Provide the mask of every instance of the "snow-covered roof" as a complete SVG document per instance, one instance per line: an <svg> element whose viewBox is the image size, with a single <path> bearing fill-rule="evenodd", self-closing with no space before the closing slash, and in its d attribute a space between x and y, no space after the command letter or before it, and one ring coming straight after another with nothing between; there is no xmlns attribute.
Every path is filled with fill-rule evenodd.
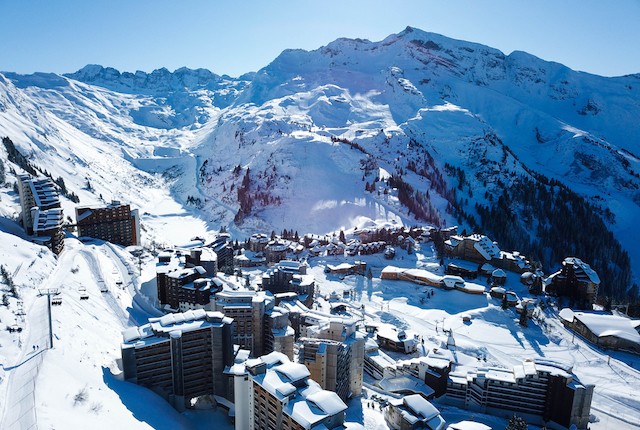
<svg viewBox="0 0 640 430"><path fill-rule="evenodd" d="M434 394L434 390L427 385L421 380L411 375L399 375L401 376L390 377L386 377L377 382L377 385L384 390L393 393L403 393L412 392L419 396L422 395L426 397L430 397Z"/></svg>
<svg viewBox="0 0 640 430"><path fill-rule="evenodd" d="M174 313L165 315L161 317L149 318L149 323L138 327L132 327L127 329L122 332L124 344L130 344L153 337L157 337L165 339L169 336L187 331L191 331L210 326L225 324L231 324L233 320L225 316L219 312L209 312L201 309L191 310L181 313Z"/></svg>
<svg viewBox="0 0 640 430"><path fill-rule="evenodd" d="M480 294L484 292L486 287L480 284L468 282L465 282L463 287L458 288L461 290L470 293Z"/></svg>
<svg viewBox="0 0 640 430"><path fill-rule="evenodd" d="M412 410L415 414L420 416L428 420L439 414L439 411L428 401L418 394L410 395L404 397L404 404Z"/></svg>
<svg viewBox="0 0 640 430"><path fill-rule="evenodd" d="M461 422L450 424L446 430L491 430L491 427L484 424L472 421L461 421Z"/></svg>
<svg viewBox="0 0 640 430"><path fill-rule="evenodd" d="M353 269L356 266L345 262L337 265L334 265L328 264L327 267L330 271L340 271Z"/></svg>
<svg viewBox="0 0 640 430"><path fill-rule="evenodd" d="M572 312L574 317L587 327L595 336L600 337L612 336L627 340L635 343L640 344L640 335L635 328L638 324L638 320L632 320L625 317L614 315L584 312ZM569 320L569 312L564 309L561 312L561 316L568 321L573 321L573 319Z"/></svg>
<svg viewBox="0 0 640 430"><path fill-rule="evenodd" d="M339 413L347 409L347 407L337 394L334 392L326 390L322 390L308 396L307 397L307 401L312 402L321 409L328 415L334 415Z"/></svg>
<svg viewBox="0 0 640 430"><path fill-rule="evenodd" d="M568 264L573 265L577 269L581 269L576 271L576 277L580 278L584 276L590 281L596 284L600 284L600 279L596 272L590 266L590 265L584 262L580 259L575 257L568 257L564 259L563 264Z"/></svg>
<svg viewBox="0 0 640 430"><path fill-rule="evenodd" d="M291 382L296 382L302 379L309 377L310 373L306 366L303 365L303 364L290 362L281 365L274 369L276 371L284 376Z"/></svg>
<svg viewBox="0 0 640 430"><path fill-rule="evenodd" d="M253 380L278 399L284 403L283 412L291 417L304 428L311 429L322 428L321 422L328 417L342 413L348 408L335 392L323 390L315 381L309 379L310 372L303 364L291 362L286 355L278 352L273 352L260 358L247 360L244 364L248 367L254 367L262 363L266 364L267 368L264 372L253 376Z"/></svg>
<svg viewBox="0 0 640 430"><path fill-rule="evenodd" d="M435 430L439 430L443 428L445 422L440 415L439 411L419 394L413 394L400 399L391 399L390 403L393 407L397 408L404 421L415 427L425 428ZM416 425L420 422L423 424Z"/></svg>
<svg viewBox="0 0 640 430"><path fill-rule="evenodd" d="M504 270L500 269L495 269L492 273L492 277L497 278L506 278L506 274Z"/></svg>

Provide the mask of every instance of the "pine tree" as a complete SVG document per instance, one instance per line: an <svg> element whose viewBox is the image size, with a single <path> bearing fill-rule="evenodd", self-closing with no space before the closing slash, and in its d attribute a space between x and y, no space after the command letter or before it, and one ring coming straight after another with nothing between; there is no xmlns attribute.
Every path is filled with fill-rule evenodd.
<svg viewBox="0 0 640 430"><path fill-rule="evenodd" d="M523 327L527 327L528 325L528 321L527 308L526 304L523 304L523 308L521 313L520 315L519 324Z"/></svg>
<svg viewBox="0 0 640 430"><path fill-rule="evenodd" d="M339 240L343 243L347 243L346 242L345 234L343 230L340 230L339 236Z"/></svg>

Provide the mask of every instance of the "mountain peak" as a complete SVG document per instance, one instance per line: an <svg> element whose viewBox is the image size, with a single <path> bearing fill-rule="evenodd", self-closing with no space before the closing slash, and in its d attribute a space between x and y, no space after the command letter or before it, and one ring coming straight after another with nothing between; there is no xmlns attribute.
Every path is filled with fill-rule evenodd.
<svg viewBox="0 0 640 430"><path fill-rule="evenodd" d="M75 80L121 92L142 93L149 94L158 92L194 90L201 89L215 89L222 78L214 73L206 69L192 69L185 67L178 68L173 73L165 67L156 69L149 73L139 70L134 73L128 72L121 72L114 68L92 64L86 66L74 73L64 74L64 76Z"/></svg>

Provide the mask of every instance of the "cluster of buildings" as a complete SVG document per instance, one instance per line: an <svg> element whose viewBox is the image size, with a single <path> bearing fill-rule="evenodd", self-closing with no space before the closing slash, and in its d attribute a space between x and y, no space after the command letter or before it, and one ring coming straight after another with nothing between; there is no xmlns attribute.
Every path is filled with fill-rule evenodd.
<svg viewBox="0 0 640 430"><path fill-rule="evenodd" d="M488 263L495 268L499 268L510 271L521 273L531 269L529 261L517 251L509 252L500 250L496 243L490 240L487 236L478 234L473 234L468 236L452 235L448 239L444 241L445 249L447 256L473 262L480 266ZM476 271L480 269L476 268Z"/></svg>
<svg viewBox="0 0 640 430"><path fill-rule="evenodd" d="M224 284L221 290L211 293L210 305L151 319L148 324L123 331L122 358L124 379L146 386L160 394L178 408L188 407L194 398L205 395L213 396L224 405L226 400L235 403L236 428L284 428L299 429L340 427L344 421L345 401L362 393L365 336L357 330L357 319L337 316L307 308L295 292L274 293L270 291L236 290ZM196 387L190 377L196 377L196 366L204 366L214 370L206 374L207 381ZM197 263L189 253L180 257L185 262ZM184 269L158 272L163 278ZM211 349L213 339L217 348ZM181 381L189 382L183 388Z"/></svg>
<svg viewBox="0 0 640 430"><path fill-rule="evenodd" d="M375 344L367 344L365 359L365 371L378 380L377 385L387 388L392 387L399 393L411 393L429 399L438 398L444 403L472 411L491 414L507 418L516 414L532 424L545 425L549 428L567 428L573 425L581 429L586 428L589 422L590 409L594 386L582 384L572 372L572 367L562 363L542 359L528 360L509 369L492 367L470 367L455 364L452 352L442 348L432 348L426 356L396 361L378 349Z"/></svg>
<svg viewBox="0 0 640 430"><path fill-rule="evenodd" d="M22 224L27 234L31 236L33 241L47 247L58 256L63 251L65 234L63 230L64 217L57 186L50 178L32 178L28 175L19 175L17 184L20 199ZM128 204L122 204L116 200L106 206L88 206L76 207L76 224L79 237L90 237L107 241L124 246L140 245L140 221L137 209L132 210Z"/></svg>
<svg viewBox="0 0 640 430"><path fill-rule="evenodd" d="M517 251L507 252L500 250L496 243L491 241L487 236L476 234L462 236L453 234L444 242L446 255L461 260L454 260L448 264L446 270L447 274L462 276L466 278L474 278L481 274L488 276L493 285L503 285L506 280L505 270L522 274L522 281L530 286L531 292L542 293L542 285L537 286L535 281L542 275L533 270L529 261ZM600 280L596 272L586 263L575 257L566 257L562 263L562 268L544 280L544 292L553 296L567 297L576 307L589 310L596 301Z"/></svg>
<svg viewBox="0 0 640 430"><path fill-rule="evenodd" d="M456 364L453 354L446 348L429 350L426 356L396 361L382 350L409 355L417 350L421 338L408 336L402 330L383 330L378 327L362 326L363 316L353 316L358 310L336 315L314 309L315 283L306 263L284 259L298 246L255 234L248 242L248 251L270 265L255 285L242 287L230 284L217 277L219 262L215 248L227 250L233 266L237 257L225 239L201 248L165 251L159 255L157 266L158 299L166 311L175 312L123 333L122 358L125 379L147 386L162 395L177 408L188 407L198 396L211 395L222 405L234 404L236 429L318 429L343 428L347 400L362 393L364 371L371 375L382 390L402 396L385 404L384 415L389 427L396 429L424 428L438 430L445 428L445 422L429 400L439 398L442 402L473 411L508 417L515 413L533 423L550 426L587 428L593 386L581 384L566 365L539 360L526 362L510 369L464 367ZM499 286L505 278L504 270L526 271L529 263L516 253L503 253L484 236L474 236L469 240L451 235L462 257L485 269ZM440 276L421 269L403 269L389 266L382 271L381 278L409 280L415 283L475 293L474 285L455 275ZM365 273L366 263L355 263L327 267L328 272L339 274ZM198 365L211 369L199 385L194 380ZM456 348L450 331L447 347ZM210 348L215 337L217 350ZM484 292L484 286L478 286L478 292Z"/></svg>
<svg viewBox="0 0 640 430"><path fill-rule="evenodd" d="M283 260L271 267L262 275L261 282L261 286L265 291L269 291L274 294L285 293L293 293L297 294L297 298L307 306L311 307L314 301L315 289L315 281L312 275L307 274L308 264L303 262L295 261Z"/></svg>
<svg viewBox="0 0 640 430"><path fill-rule="evenodd" d="M222 283L216 276L218 272L217 254L207 247L201 247L188 250L165 250L158 255L156 270L157 295L160 306L167 311L184 311L192 309L199 309L212 310L211 301L213 294L222 289Z"/></svg>

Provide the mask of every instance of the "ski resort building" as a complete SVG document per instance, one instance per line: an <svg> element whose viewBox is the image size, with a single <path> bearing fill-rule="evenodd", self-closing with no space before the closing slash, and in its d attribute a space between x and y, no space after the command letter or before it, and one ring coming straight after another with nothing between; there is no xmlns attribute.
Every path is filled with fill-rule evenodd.
<svg viewBox="0 0 640 430"><path fill-rule="evenodd" d="M322 339L300 338L299 362L305 365L309 371L312 378L319 383L322 388L335 392L344 402L348 399L350 394L349 375L351 356L351 351L344 343L337 341Z"/></svg>
<svg viewBox="0 0 640 430"><path fill-rule="evenodd" d="M336 392L345 401L352 396L361 394L363 381L365 337L355 330L355 325L333 320L329 326L315 333L315 338L300 338L299 361L308 368L313 378L320 384L322 388Z"/></svg>
<svg viewBox="0 0 640 430"><path fill-rule="evenodd" d="M438 430L444 430L446 422L441 416L438 410L427 400L418 394L413 394L397 399L391 399L384 413L385 420L393 430L411 430L415 429Z"/></svg>
<svg viewBox="0 0 640 430"><path fill-rule="evenodd" d="M228 372L234 376L235 413L236 419L235 426L236 430L255 429L281 430L326 429L342 429L347 406L336 393L322 389L319 384L310 378L310 373L304 365L292 362L284 355L275 352L259 358L248 360L243 364L235 364Z"/></svg>
<svg viewBox="0 0 640 430"><path fill-rule="evenodd" d="M269 237L264 234L260 233L255 233L249 238L248 243L248 247L250 251L255 252L264 252L267 245L270 241Z"/></svg>
<svg viewBox="0 0 640 430"><path fill-rule="evenodd" d="M232 320L218 312L207 312L202 310L173 314L169 314L159 318L150 318L149 323L138 327L131 327L123 332L123 343L121 347L123 372L125 380L147 387L163 397L177 409L182 410L189 406L190 400L200 396L211 395L232 399L232 389L229 378L224 373L225 367L232 366L234 359L234 352L232 330Z"/></svg>
<svg viewBox="0 0 640 430"><path fill-rule="evenodd" d="M54 183L49 178L41 178L33 179L27 175L18 175L18 190L20 198L22 223L27 234L33 236L32 241L47 247L58 256L64 250L64 232L62 231L63 215L58 192Z"/></svg>
<svg viewBox="0 0 640 430"><path fill-rule="evenodd" d="M224 290L215 294L214 309L233 319L234 331L234 342L242 348L250 350L252 356L257 357L275 351L282 353L291 359L293 358L293 348L295 332L289 325L288 310L275 306L275 300L273 296L264 292L244 291L230 291Z"/></svg>
<svg viewBox="0 0 640 430"><path fill-rule="evenodd" d="M211 303L214 294L222 289L222 282L215 277L217 273L217 255L209 248L198 248L200 249L166 251L159 254L156 266L156 278L158 299L161 306L172 311L184 311L194 309L212 310Z"/></svg>
<svg viewBox="0 0 640 430"><path fill-rule="evenodd" d="M122 204L118 201L113 201L109 204L101 207L94 207L84 206L75 208L78 232L78 236L83 237L90 237L103 240L124 246L140 245L140 221L139 214L137 209L132 210L128 204Z"/></svg>
<svg viewBox="0 0 640 430"><path fill-rule="evenodd" d="M312 275L307 275L307 264L296 261L291 261L285 260L279 262L262 275L262 288L274 294L291 292L295 292L300 300L307 306L311 306L314 298L315 282Z"/></svg>
<svg viewBox="0 0 640 430"><path fill-rule="evenodd" d="M566 308L560 311L560 317L564 325L578 333L589 341L603 348L626 351L631 353L640 354L640 320L634 320L621 316L600 313L584 312L573 312L570 308Z"/></svg>
<svg viewBox="0 0 640 430"><path fill-rule="evenodd" d="M208 247L212 249L215 253L217 257L218 263L218 270L224 272L228 272L232 273L234 264L234 251L232 246L229 242L228 238L225 234L224 236L219 237L212 243Z"/></svg>
<svg viewBox="0 0 640 430"><path fill-rule="evenodd" d="M403 353L408 354L415 352L417 349L417 340L414 338L408 338L403 330L397 330L385 329L387 330L382 330L377 333L377 342L381 348Z"/></svg>
<svg viewBox="0 0 640 430"><path fill-rule="evenodd" d="M469 236L464 236L454 235L445 241L445 251L449 257L454 257L480 264L489 263L497 268L522 273L530 269L529 261L517 252L509 252L501 251L496 243L492 242L487 236L477 234L473 234Z"/></svg>
<svg viewBox="0 0 640 430"><path fill-rule="evenodd" d="M561 270L549 276L546 281L545 292L551 295L567 297L575 302L576 306L583 309L591 309L596 300L600 281L598 274L587 264L578 258L574 257L568 257L563 260Z"/></svg>
<svg viewBox="0 0 640 430"><path fill-rule="evenodd" d="M475 411L507 417L515 413L531 423L539 425L545 424L552 428L567 428L575 424L578 429L585 429L588 425L594 385L582 385L571 372L571 367L554 362L537 359L533 361L527 360L511 369L484 367L472 370L464 369L460 370L454 369L449 375L445 400L453 405Z"/></svg>
<svg viewBox="0 0 640 430"><path fill-rule="evenodd" d="M289 243L279 240L274 240L268 242L264 249L264 253L267 264L270 265L274 264L286 259L289 248Z"/></svg>
<svg viewBox="0 0 640 430"><path fill-rule="evenodd" d="M346 317L341 317L315 310L311 310L298 301L282 301L278 305L288 311L290 320L300 344L299 355L299 362L305 364L311 373L313 379L320 383L322 388L332 390L338 393L343 400L361 394L363 379L365 344L366 339L364 335L357 331L357 319Z"/></svg>

